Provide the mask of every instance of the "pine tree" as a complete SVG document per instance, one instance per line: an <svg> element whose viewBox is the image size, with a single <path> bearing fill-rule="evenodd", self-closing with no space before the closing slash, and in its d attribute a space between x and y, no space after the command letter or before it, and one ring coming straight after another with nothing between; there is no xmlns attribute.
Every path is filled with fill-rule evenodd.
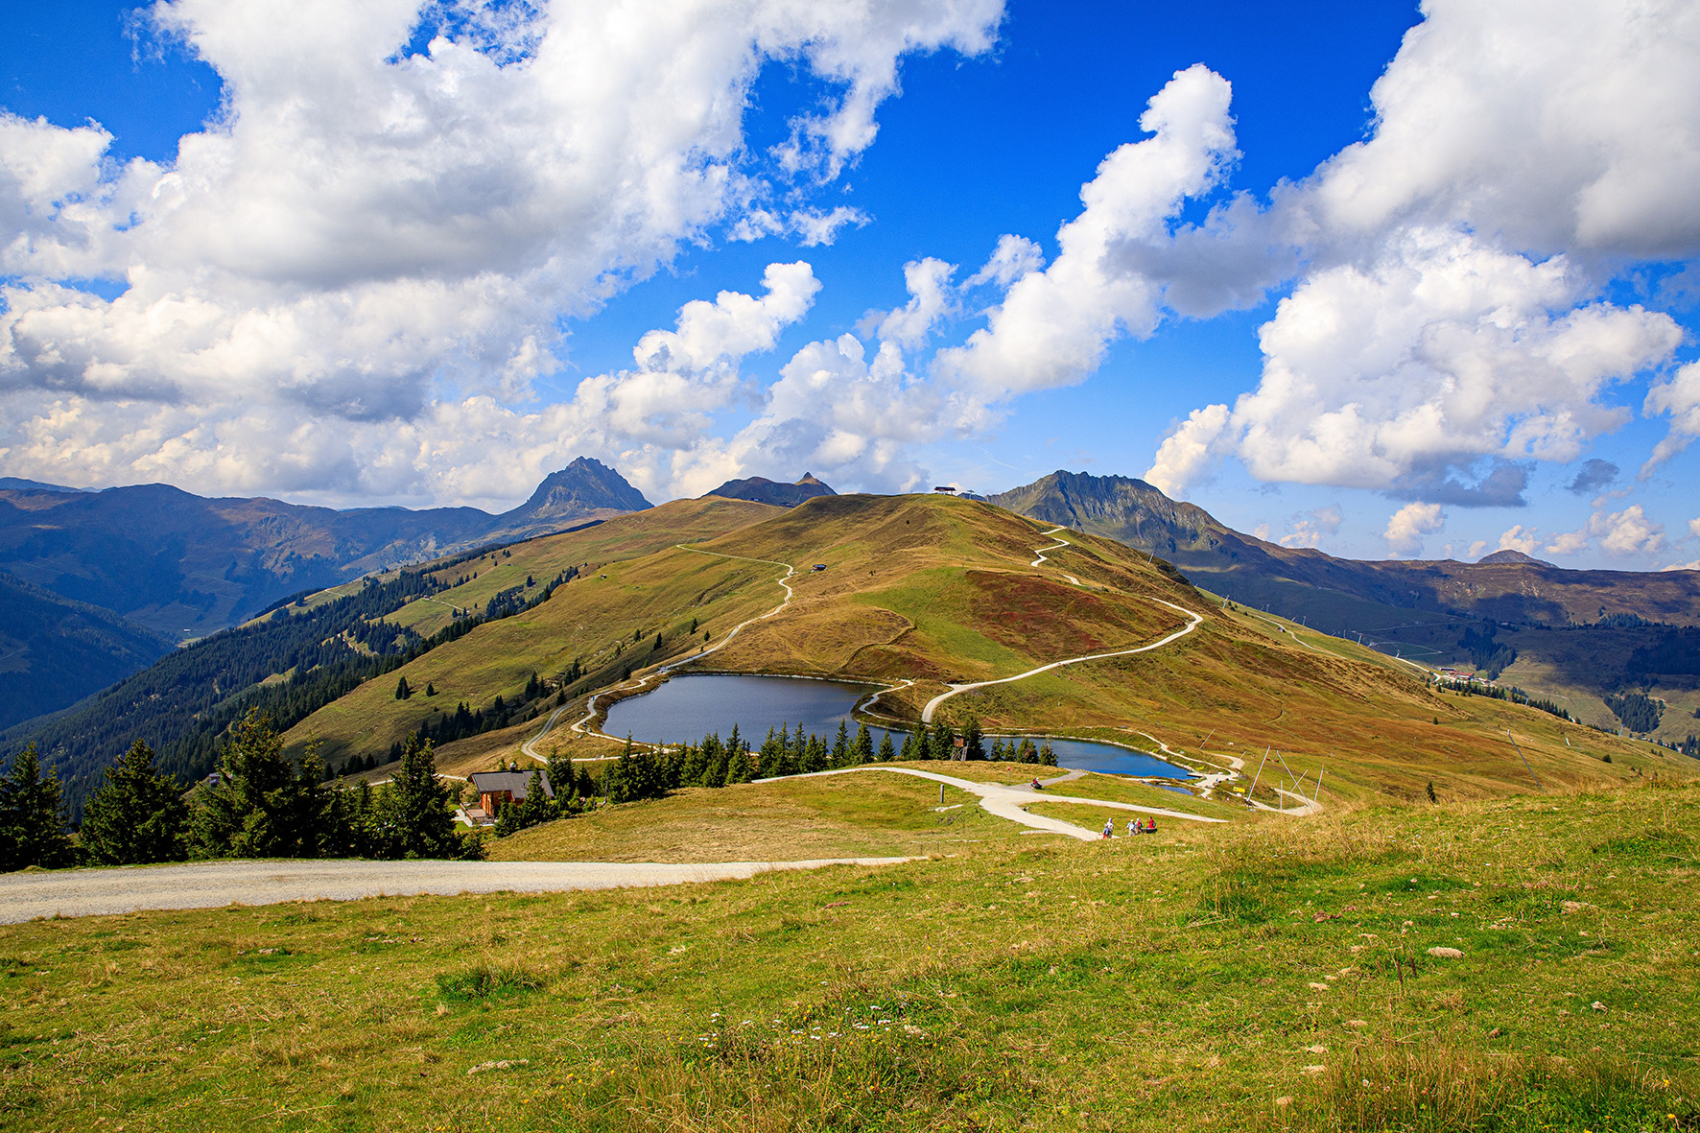
<svg viewBox="0 0 1700 1133"><path fill-rule="evenodd" d="M105 773L104 785L91 797L85 807L79 835L79 848L89 861L100 864L129 865L183 860L187 855L188 810L178 783L154 770L154 752L145 742L138 739L124 756Z"/></svg>
<svg viewBox="0 0 1700 1133"><path fill-rule="evenodd" d="M429 741L421 743L410 737L403 751L399 767L378 801L379 820L386 828L385 856L400 859L455 859L482 856L482 843L464 841L456 832L454 821L447 807L451 790L435 772L434 747Z"/></svg>
<svg viewBox="0 0 1700 1133"><path fill-rule="evenodd" d="M1053 767L1058 766L1058 762L1056 754L1050 743L1046 742L1039 750L1038 755L1040 764Z"/></svg>
<svg viewBox="0 0 1700 1133"><path fill-rule="evenodd" d="M222 782L217 788L198 788L191 819L190 853L195 857L271 857L292 858L313 856L318 831L301 829L301 822L315 818L321 790L316 778L299 775L282 753L282 741L265 716L252 709L230 729L219 763Z"/></svg>
<svg viewBox="0 0 1700 1133"><path fill-rule="evenodd" d="M964 760L983 761L986 757L980 723L977 716L970 716L963 731L964 748Z"/></svg>
<svg viewBox="0 0 1700 1133"><path fill-rule="evenodd" d="M877 759L881 762L891 762L896 756L896 750L890 732L883 732L882 739L877 751Z"/></svg>
<svg viewBox="0 0 1700 1133"><path fill-rule="evenodd" d="M872 761L874 754L874 749L868 724L864 722L859 725L853 748L853 763L858 764L865 764Z"/></svg>
<svg viewBox="0 0 1700 1133"><path fill-rule="evenodd" d="M72 849L64 824L64 811L61 787L56 772L43 778L35 746L32 741L15 759L10 774L0 781L0 871L9 872L34 866L53 868L68 865L72 862Z"/></svg>
<svg viewBox="0 0 1700 1133"><path fill-rule="evenodd" d="M406 700L410 698L412 693L405 676L399 678L397 687L394 696L395 700Z"/></svg>
<svg viewBox="0 0 1700 1133"><path fill-rule="evenodd" d="M841 719L831 751L831 763L833 767L842 767L849 766L852 761L850 757L850 744L847 721Z"/></svg>
<svg viewBox="0 0 1700 1133"><path fill-rule="evenodd" d="M930 758L937 760L950 760L954 758L954 746L955 734L948 724L940 721L934 724L929 741Z"/></svg>
<svg viewBox="0 0 1700 1133"><path fill-rule="evenodd" d="M756 776L750 760L748 748L741 744L733 752L728 762L725 780L726 785L750 782Z"/></svg>

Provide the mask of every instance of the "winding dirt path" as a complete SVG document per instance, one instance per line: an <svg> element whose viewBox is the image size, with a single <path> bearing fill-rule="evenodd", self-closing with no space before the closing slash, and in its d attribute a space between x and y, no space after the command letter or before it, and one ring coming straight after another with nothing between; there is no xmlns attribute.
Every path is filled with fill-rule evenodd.
<svg viewBox="0 0 1700 1133"><path fill-rule="evenodd" d="M1155 642L1135 648L1074 657L1050 663L1013 676L983 681L950 684L948 690L928 702L922 710L921 723L931 723L936 709L945 701L962 693L989 686L1022 680L1055 669L1088 661L1137 654L1161 648L1191 633L1203 620L1203 616L1162 599L1151 599L1189 618L1189 622L1184 628ZM1034 568L1049 564L1046 553L1073 545L1058 535L1067 529L1060 525L1040 534L1044 536L1059 536L1055 544L1035 549L1036 557L1029 565ZM1063 572L1064 579L1077 586L1082 585L1077 577Z"/></svg>
<svg viewBox="0 0 1700 1133"><path fill-rule="evenodd" d="M214 908L233 904L260 905L309 900L351 900L378 896L451 895L500 892L556 892L670 885L744 879L769 871L810 869L833 865L875 866L912 860L899 857L824 859L783 862L734 862L691 864L564 862L356 861L352 860L211 862L161 866L71 870L7 875L0 881L0 924L20 923L39 917L117 914L144 910Z"/></svg>
<svg viewBox="0 0 1700 1133"><path fill-rule="evenodd" d="M922 711L921 719L922 723L930 723L937 708L945 701L962 693L985 687L1018 681L1059 668L1089 661L1137 654L1159 649L1193 632L1204 619L1201 615L1165 600L1155 598L1151 600L1174 610L1189 619L1186 626L1154 642L1134 648L1068 658L1047 664L1013 676L983 681L951 684L948 690L929 701Z"/></svg>
<svg viewBox="0 0 1700 1133"><path fill-rule="evenodd" d="M1061 834L1084 841L1100 840L1101 834L1062 820L1028 814L1024 808L1042 802L1076 804L1141 813L1184 821L1207 823L1225 823L1226 819L1197 815L1156 807L1036 792L1030 786L984 783L911 768L862 765L782 778L791 779L869 772L904 774L945 784L975 795L986 812L1036 830ZM1045 782L1065 781L1084 773L1071 773Z"/></svg>
<svg viewBox="0 0 1700 1133"><path fill-rule="evenodd" d="M783 567L786 573L773 581L785 591L785 599L773 609L738 624L711 647L659 665L646 675L594 694L586 702L584 715L569 727L576 733L606 737L605 733L585 727L597 717L597 701L602 696L621 691L636 692L644 689L676 668L693 663L722 649L731 643L742 629L755 622L773 617L788 607L795 595L789 581L796 573L792 564L707 551L679 543L674 548L708 556ZM544 737L565 708L553 712L542 730L521 748L524 753L536 759L543 759L533 749L533 745Z"/></svg>

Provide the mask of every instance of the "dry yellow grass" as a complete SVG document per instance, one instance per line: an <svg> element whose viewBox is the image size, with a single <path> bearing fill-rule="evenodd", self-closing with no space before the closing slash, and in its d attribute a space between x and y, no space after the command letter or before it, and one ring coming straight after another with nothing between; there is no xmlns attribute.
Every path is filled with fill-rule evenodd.
<svg viewBox="0 0 1700 1133"><path fill-rule="evenodd" d="M1425 797L1429 782L1450 798L1484 797L1519 789L1693 774L1693 762L1519 706L1435 692L1400 661L1260 615L1231 610L1120 543L1072 533L1044 567L1031 567L1036 548L1052 542L1041 525L984 503L934 496L822 497L749 523L746 513L689 503L676 509L695 529L736 522L735 528L684 550L669 547L597 568L530 613L486 626L421 658L403 671L413 688L434 681L443 710L515 694L533 670L546 678L578 659L597 688L702 647L685 632L692 618L716 637L779 603L781 563L793 564L795 597L781 613L753 622L709 663L717 670L800 673L915 683L885 696L882 708L912 719L948 682L1006 677L1071 656L1146 645L1185 623L1165 601L1205 616L1198 630L1157 651L1091 661L961 695L945 702L940 715L956 724L975 714L987 729L1126 739L1139 730L1186 751L1210 735L1213 751L1238 751L1253 764L1267 746L1283 753L1287 765L1258 790L1262 798L1290 772L1313 780L1322 767L1336 796ZM329 707L291 731L292 744L320 734L334 763L348 752L382 751L423 718L419 700L395 702L393 673ZM656 509L621 545L634 552L661 540ZM612 548L623 520L566 539L598 538Z"/></svg>
<svg viewBox="0 0 1700 1133"><path fill-rule="evenodd" d="M846 857L920 856L958 851L968 843L1001 842L1018 835L1019 827L985 813L973 797L956 788L944 787L947 811L938 811L940 785L910 776L869 771L850 774L738 785L719 789L688 788L662 799L622 805L529 829L489 844L492 860L563 860L672 862L783 861Z"/></svg>

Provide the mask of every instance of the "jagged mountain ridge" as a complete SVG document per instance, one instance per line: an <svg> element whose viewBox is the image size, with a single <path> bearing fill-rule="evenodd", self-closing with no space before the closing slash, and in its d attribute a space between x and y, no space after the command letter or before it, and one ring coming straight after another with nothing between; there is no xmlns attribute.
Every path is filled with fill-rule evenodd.
<svg viewBox="0 0 1700 1133"><path fill-rule="evenodd" d="M784 484L759 476L729 481L704 494L786 507L795 507L809 499L837 494L833 489L809 473L805 474L793 484Z"/></svg>
<svg viewBox="0 0 1700 1133"><path fill-rule="evenodd" d="M1036 482L989 497L990 501L1032 518L1106 536L1169 559L1203 587L1260 604L1282 583L1333 591L1396 608L1441 609L1468 616L1538 625L1567 626L1617 614L1682 625L1700 625L1700 572L1571 571L1516 552L1499 552L1473 564L1449 560L1350 561L1314 549L1285 547L1230 529L1196 505L1175 501L1141 479L1059 471Z"/></svg>
<svg viewBox="0 0 1700 1133"><path fill-rule="evenodd" d="M1170 560L1201 588L1340 636L1362 640L1388 653L1501 678L1554 700L1587 722L1611 729L1625 723L1612 706L1612 693L1638 688L1667 705L1654 737L1670 743L1687 743L1700 711L1700 582L1700 571L1649 572L1570 570L1515 552L1498 552L1472 564L1454 561L1360 561L1338 558L1314 549L1284 547L1230 529L1193 504L1176 502L1140 479L1061 472L990 498L993 502L1041 521L1109 537Z"/></svg>
<svg viewBox="0 0 1700 1133"><path fill-rule="evenodd" d="M650 507L649 502L614 469L582 457L545 479L527 502L498 516L471 507L420 509L389 507L340 510L291 504L264 498L205 498L161 483L88 491L13 479L0 489L0 568L34 589L10 596L0 652L0 712L0 721L11 723L63 707L138 670L175 642L201 637L241 622L288 595L328 587L383 567L423 561L486 543L515 541ZM96 623L108 644L107 661L94 660L78 634L61 631ZM168 640L156 650L141 643L157 636ZM82 604L76 617L62 603Z"/></svg>

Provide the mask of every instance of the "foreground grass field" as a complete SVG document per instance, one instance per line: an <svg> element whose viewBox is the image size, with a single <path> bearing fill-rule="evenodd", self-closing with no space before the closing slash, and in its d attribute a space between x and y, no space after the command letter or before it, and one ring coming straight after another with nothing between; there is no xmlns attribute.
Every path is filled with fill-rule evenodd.
<svg viewBox="0 0 1700 1133"><path fill-rule="evenodd" d="M764 876L748 882L554 897L418 898L36 922L0 930L7 1009L0 1016L0 1122L17 1129L851 1130L1138 1129L1684 1130L1700 1127L1699 789L1683 786L1524 796L1437 806L1394 806L1184 830L1102 844L1012 837L906 865Z"/></svg>
<svg viewBox="0 0 1700 1133"><path fill-rule="evenodd" d="M904 775L870 771L846 775L738 785L721 789L687 788L662 799L622 805L570 820L545 824L490 843L492 861L634 861L679 862L799 860L819 858L917 856L958 851L967 843L1002 842L1019 836L1019 828L982 810L972 796L954 787L943 789L945 811L940 811L940 784Z"/></svg>

